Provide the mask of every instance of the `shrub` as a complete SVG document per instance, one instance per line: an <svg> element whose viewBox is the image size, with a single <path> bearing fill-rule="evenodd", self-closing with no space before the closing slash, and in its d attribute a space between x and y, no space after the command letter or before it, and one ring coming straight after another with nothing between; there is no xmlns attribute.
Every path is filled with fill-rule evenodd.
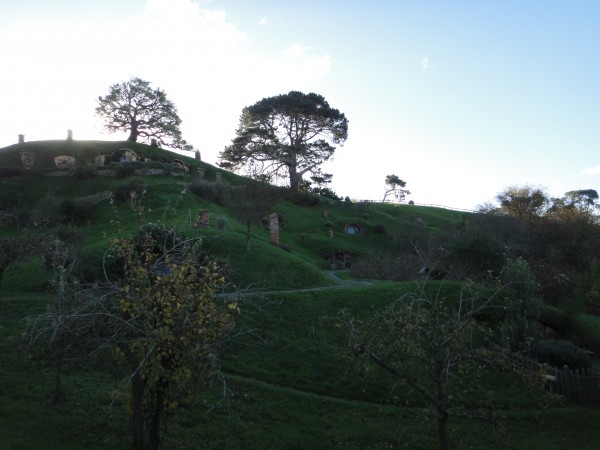
<svg viewBox="0 0 600 450"><path fill-rule="evenodd" d="M223 230L227 227L228 221L226 216L220 215L217 219L217 227L219 230Z"/></svg>
<svg viewBox="0 0 600 450"><path fill-rule="evenodd" d="M58 209L61 216L61 224L81 225L86 223L89 219L92 212L92 208L89 202L78 200L75 201L71 200L64 200L58 205Z"/></svg>
<svg viewBox="0 0 600 450"><path fill-rule="evenodd" d="M139 197L145 193L146 189L146 184L138 180L133 180L131 182L117 186L113 192L115 201L119 203L124 203L128 201L132 197L132 193Z"/></svg>
<svg viewBox="0 0 600 450"><path fill-rule="evenodd" d="M181 240L174 228L167 225L161 224L148 223L140 226L138 230L132 237L132 244L137 254L143 254L145 250L150 252L155 255L162 255L166 250L173 249ZM153 244L152 248L147 248L147 244L149 241Z"/></svg>
<svg viewBox="0 0 600 450"><path fill-rule="evenodd" d="M535 358L542 363L546 363L554 367L561 368L566 365L571 369L588 368L592 368L592 360L588 353L570 341L564 340L547 339L535 342L531 347L531 356Z"/></svg>
<svg viewBox="0 0 600 450"><path fill-rule="evenodd" d="M116 177L120 179L126 178L135 174L136 166L134 165L136 164L124 162L126 163L121 163L116 165L115 170Z"/></svg>
<svg viewBox="0 0 600 450"><path fill-rule="evenodd" d="M91 167L83 166L81 167L75 167L72 171L71 173L72 177L78 180L87 180L96 177L96 172L95 168Z"/></svg>
<svg viewBox="0 0 600 450"><path fill-rule="evenodd" d="M189 188L192 193L197 196L209 202L215 202L217 198L217 190L214 183L203 179L199 179L190 184Z"/></svg>
<svg viewBox="0 0 600 450"><path fill-rule="evenodd" d="M384 235L386 234L386 230L384 225L382 224L376 224L373 228L373 233L376 234Z"/></svg>
<svg viewBox="0 0 600 450"><path fill-rule="evenodd" d="M26 170L20 167L0 167L0 178L11 177L16 177L24 175L25 171Z"/></svg>
<svg viewBox="0 0 600 450"><path fill-rule="evenodd" d="M402 281L413 280L418 277L418 270L422 265L418 259L414 254L407 253L396 256L389 256L373 253L353 263L350 269L351 276L359 278Z"/></svg>
<svg viewBox="0 0 600 450"><path fill-rule="evenodd" d="M216 194L215 201L218 205L223 206L229 203L231 191L231 185L221 182L216 182L215 185Z"/></svg>
<svg viewBox="0 0 600 450"><path fill-rule="evenodd" d="M63 201L61 198L57 197L53 191L49 191L44 198L39 201L31 211L31 219L35 227L36 226L54 227L61 222L61 215L60 206Z"/></svg>
<svg viewBox="0 0 600 450"><path fill-rule="evenodd" d="M287 199L293 204L297 206L304 207L310 207L318 205L321 201L319 196L306 192L290 191L288 194Z"/></svg>

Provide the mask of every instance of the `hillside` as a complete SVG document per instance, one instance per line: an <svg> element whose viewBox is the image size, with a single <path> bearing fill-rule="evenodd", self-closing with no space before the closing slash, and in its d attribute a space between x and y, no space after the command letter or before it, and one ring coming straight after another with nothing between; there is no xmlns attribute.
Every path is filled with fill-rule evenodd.
<svg viewBox="0 0 600 450"><path fill-rule="evenodd" d="M205 236L212 251L230 265L234 281L240 285L254 284L270 289L310 287L329 284L319 271L329 268L332 253L345 254L354 259L372 253L387 253L389 244L385 229L392 229L402 222L411 222L429 233L437 234L448 232L464 219L465 214L446 210L409 205L347 203L307 196L280 201L265 216L276 212L279 216L281 249L271 245L268 233L259 221L252 224L252 251L245 250L245 227L235 217L235 213L222 201L202 198L189 190L192 184L200 181L214 191L224 184L235 185L242 183L242 178L197 160L148 146L129 142L68 141L44 141L14 145L0 150L0 169L6 173L2 178L1 191L5 197L19 198L21 209L31 211L49 202L82 201L100 199L104 193L126 189L130 186L143 185L145 190L138 202L144 208L143 221L168 223L189 236ZM139 220L130 220L136 215L124 201L113 209L105 198L89 207L89 215L77 229L77 233L86 237L82 250L85 257L94 265L111 235L110 224L116 213L122 216L122 233L132 232L139 224ZM96 158L118 154L120 149L131 149L139 161L112 161L102 165L94 164ZM209 228L194 228L199 210L209 211ZM26 169L20 159L23 152L35 156L31 169ZM55 160L65 156L75 158L71 164L58 168ZM190 167L183 170L174 160L179 160ZM421 268L415 265L415 273Z"/></svg>
<svg viewBox="0 0 600 450"><path fill-rule="evenodd" d="M477 229L485 218L466 213L412 205L347 202L277 190L271 205L244 195L245 179L191 157L132 142L72 141L45 141L17 144L0 150L0 242L32 242L43 248L47 240L66 242L73 250L75 282L104 280L103 259L112 239L131 236L142 224L165 224L187 237L202 237L202 245L224 269L229 282L219 299L241 289L240 313L234 335L225 344L217 383L189 388L202 397L198 404L183 402L171 411L166 444L169 448L262 449L267 448L346 449L389 448L429 449L437 446L435 415L425 399L387 373L359 368L348 350L348 338L334 319L347 310L364 324L375 312L412 291L452 304L462 298L464 286L477 284L458 275L476 276L489 258L506 258L517 233L515 227L492 231L492 225ZM12 260L7 245L0 248L0 317L0 448L105 449L130 448L128 375L113 349L95 353L92 358L69 358L64 368L65 401L50 402L57 371L41 359L32 358L25 337L31 317L56 308L55 270L39 247ZM531 385L520 384L512 370L497 369L477 375L462 371L455 379L462 413L494 413L494 424L454 417L449 420L449 436L454 448L550 449L595 448L600 435L595 423L600 419L595 398L586 403L538 397ZM559 304L545 310L546 318L561 322L571 317L569 336L593 347L600 341L600 326L595 315L581 315L580 323ZM426 261L434 261L448 247L466 263L447 280L422 282L418 273ZM268 222L276 215L279 245L273 244ZM500 312L479 318L486 325L499 323ZM499 277L481 289L488 296ZM249 248L246 218L251 216ZM486 273L476 280L484 286ZM256 208L245 208L256 200Z"/></svg>

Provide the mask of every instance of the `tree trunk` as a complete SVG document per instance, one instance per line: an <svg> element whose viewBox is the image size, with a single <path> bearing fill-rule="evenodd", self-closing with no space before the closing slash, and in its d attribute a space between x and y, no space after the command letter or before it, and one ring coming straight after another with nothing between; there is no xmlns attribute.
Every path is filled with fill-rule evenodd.
<svg viewBox="0 0 600 450"><path fill-rule="evenodd" d="M436 359L434 373L434 381L436 389L436 399L435 403L437 414L437 428L439 447L442 450L450 450L447 431L447 423L448 415L446 407L447 397L444 387L444 369L446 360L442 359L437 361Z"/></svg>
<svg viewBox="0 0 600 450"><path fill-rule="evenodd" d="M144 450L144 429L143 406L143 395L144 389L143 382L137 372L133 377L131 382L132 384L132 436L133 440L132 445L132 450Z"/></svg>
<svg viewBox="0 0 600 450"><path fill-rule="evenodd" d="M127 140L132 142L136 142L139 135L138 124L135 120L131 122L130 134Z"/></svg>
<svg viewBox="0 0 600 450"><path fill-rule="evenodd" d="M294 165L289 165L288 168L289 168L290 188L293 191L299 191L300 185L301 176L298 175L297 171L297 167Z"/></svg>
<svg viewBox="0 0 600 450"><path fill-rule="evenodd" d="M161 417L164 407L164 395L162 394L162 390L159 386L156 396L154 407L151 415L149 429L149 450L157 450L160 448L161 440Z"/></svg>
<svg viewBox="0 0 600 450"><path fill-rule="evenodd" d="M450 449L447 432L447 423L448 415L443 404L437 406L437 428L439 447L442 450L448 450Z"/></svg>

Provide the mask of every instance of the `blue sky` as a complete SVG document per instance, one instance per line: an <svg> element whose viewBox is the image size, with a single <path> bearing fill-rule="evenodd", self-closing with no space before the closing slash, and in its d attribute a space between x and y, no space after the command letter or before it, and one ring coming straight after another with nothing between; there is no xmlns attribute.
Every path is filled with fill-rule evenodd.
<svg viewBox="0 0 600 450"><path fill-rule="evenodd" d="M506 186L528 184L545 188L552 197L572 189L600 189L600 2L593 0L383 1L323 0L319 1L179 0L23 0L0 6L0 147L13 144L21 132L29 140L66 138L66 129L73 129L75 139L125 139L125 135L104 135L94 114L95 100L112 85L137 75L164 89L179 109L184 137L200 150L205 161L215 164L219 151L233 139L241 109L265 97L296 90L319 93L349 118L349 139L325 170L334 174L332 188L340 195L358 199L382 199L385 175L395 174L406 180L415 202L471 209L490 200Z"/></svg>

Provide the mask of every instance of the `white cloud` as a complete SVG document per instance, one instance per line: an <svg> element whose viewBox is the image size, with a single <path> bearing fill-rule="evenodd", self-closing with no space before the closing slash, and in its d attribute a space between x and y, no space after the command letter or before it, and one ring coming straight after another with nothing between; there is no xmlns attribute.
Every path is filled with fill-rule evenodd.
<svg viewBox="0 0 600 450"><path fill-rule="evenodd" d="M288 76L296 73L303 78L314 79L322 78L328 74L332 64L332 60L329 54L322 55L315 53L311 47L302 46L301 44L295 43L285 50L283 54L283 59L284 67L289 71Z"/></svg>
<svg viewBox="0 0 600 450"><path fill-rule="evenodd" d="M165 90L178 109L182 122L183 137L201 150L206 162L215 163L218 152L233 138L241 109L265 97L295 90L313 90L313 84L329 74L333 58L299 43L281 48L278 54L264 54L262 49L254 48L250 36L228 20L226 12L189 0L148 0L145 9L136 16L115 19L111 24L87 23L66 26L49 21L45 24L24 24L0 31L0 59L2 66L0 121L0 147L15 143L19 133L25 134L26 140L64 139L67 129L73 129L75 139L123 139L127 136L101 134L101 121L93 115L98 96L106 94L110 85L138 76Z"/></svg>
<svg viewBox="0 0 600 450"><path fill-rule="evenodd" d="M268 21L268 16L263 16L258 22L259 25L267 25Z"/></svg>
<svg viewBox="0 0 600 450"><path fill-rule="evenodd" d="M596 165L598 166L587 168L585 168L582 172L582 173L590 175L600 174L600 165Z"/></svg>
<svg viewBox="0 0 600 450"><path fill-rule="evenodd" d="M422 68L425 72L429 71L430 67L431 67L430 64L429 58L425 56L421 60L421 64Z"/></svg>

